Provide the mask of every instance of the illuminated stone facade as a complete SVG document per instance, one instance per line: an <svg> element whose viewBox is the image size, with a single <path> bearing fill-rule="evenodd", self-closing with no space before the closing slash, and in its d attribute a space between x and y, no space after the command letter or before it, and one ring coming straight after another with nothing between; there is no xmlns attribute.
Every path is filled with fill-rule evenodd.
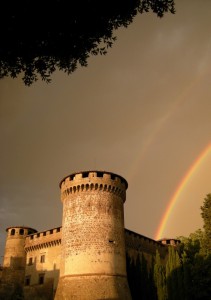
<svg viewBox="0 0 211 300"><path fill-rule="evenodd" d="M0 278L0 299L10 300L15 299L13 295L18 295L18 299L33 300L70 300L92 300L107 299L132 300L127 278L126 265L126 254L132 262L142 252L150 266L157 249L160 253L161 257L164 261L167 254L167 247L161 243L133 232L124 228L124 211L123 207L126 197L127 183L125 179L114 173L98 171L88 171L75 173L64 178L61 182L61 200L63 204L63 210L62 227L55 228L42 232L38 232L33 228L17 226L8 228L3 267Z"/></svg>

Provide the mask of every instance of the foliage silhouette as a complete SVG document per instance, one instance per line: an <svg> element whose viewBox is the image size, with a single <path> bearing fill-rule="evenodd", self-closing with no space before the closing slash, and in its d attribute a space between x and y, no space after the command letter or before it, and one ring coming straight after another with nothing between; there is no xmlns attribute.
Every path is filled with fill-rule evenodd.
<svg viewBox="0 0 211 300"><path fill-rule="evenodd" d="M51 75L57 69L61 70L69 75L75 71L78 65L87 66L87 61L90 55L106 54L108 50L113 44L115 40L114 31L120 27L126 27L131 24L134 18L137 14L151 11L159 17L163 17L166 12L175 13L174 0L111 0L103 1L91 0L69 1L65 0L37 1L23 1L7 0L1 6L2 13L0 21L1 26L0 69L0 78L9 77L15 78L22 73L25 85L29 86L34 82L38 80L38 76L47 83L51 81Z"/></svg>
<svg viewBox="0 0 211 300"><path fill-rule="evenodd" d="M189 300L210 300L211 290L211 256L205 257L200 255L195 258L193 265L183 260L182 265L174 269L170 273L167 278L167 286L168 300L174 299ZM175 282L175 277L176 279L179 273L184 276L179 278L183 281L183 285L177 286L177 282ZM174 284L173 289L169 289L168 281ZM188 270L188 281L187 279L187 275L186 271Z"/></svg>
<svg viewBox="0 0 211 300"><path fill-rule="evenodd" d="M161 262L161 258L158 250L156 250L155 262L154 267L154 280L156 288L157 294L157 299L160 300L166 300L167 298L167 293L166 280L165 267L163 263Z"/></svg>
<svg viewBox="0 0 211 300"><path fill-rule="evenodd" d="M211 254L211 194L207 194L204 200L203 206L201 206L201 215L203 219L204 223L203 228L204 226L204 238L202 244L205 255Z"/></svg>
<svg viewBox="0 0 211 300"><path fill-rule="evenodd" d="M143 253L139 253L137 257L131 260L127 253L126 255L126 259L127 273L128 281L131 293L132 299L135 300L157 300L156 291L154 284L152 268L148 265L144 255Z"/></svg>

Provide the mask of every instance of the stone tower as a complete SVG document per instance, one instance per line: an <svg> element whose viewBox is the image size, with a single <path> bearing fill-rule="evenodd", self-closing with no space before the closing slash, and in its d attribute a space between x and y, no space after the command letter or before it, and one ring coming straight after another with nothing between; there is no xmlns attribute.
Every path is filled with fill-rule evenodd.
<svg viewBox="0 0 211 300"><path fill-rule="evenodd" d="M130 300L131 296L127 280L125 250L124 215L123 205L126 198L127 181L120 176L113 173L102 171L88 171L75 173L68 176L63 179L60 184L61 190L61 199L63 203L63 213L61 263L59 283L56 294L55 299L60 300L80 300L92 300L109 299Z"/></svg>
<svg viewBox="0 0 211 300"><path fill-rule="evenodd" d="M3 265L2 284L0 292L0 299L2 294L6 293L4 299L10 299L14 294L21 293L20 289L21 290L24 284L25 269L26 261L26 254L24 248L26 235L36 232L36 230L28 227L22 226L16 226L12 227L6 228L7 234L4 257L3 261Z"/></svg>

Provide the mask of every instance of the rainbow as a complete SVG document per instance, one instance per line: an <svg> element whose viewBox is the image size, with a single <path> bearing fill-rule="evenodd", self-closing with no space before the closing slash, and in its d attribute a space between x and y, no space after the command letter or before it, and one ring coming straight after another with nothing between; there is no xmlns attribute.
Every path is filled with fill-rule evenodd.
<svg viewBox="0 0 211 300"><path fill-rule="evenodd" d="M204 72L192 79L183 89L170 106L159 119L155 120L153 125L147 136L144 139L143 143L137 153L138 154L134 156L135 158L132 163L130 169L127 173L127 177L130 183L130 181L135 175L137 171L137 167L139 167L147 153L148 149L153 145L154 141L162 130L171 119L172 116L176 114L179 109L187 102L192 98L191 93L204 78L207 74L208 71L204 71Z"/></svg>
<svg viewBox="0 0 211 300"><path fill-rule="evenodd" d="M185 188L187 184L193 176L198 167L204 162L207 157L211 152L211 143L209 143L201 153L190 167L180 182L175 191L169 202L167 207L164 213L155 235L155 240L157 240L161 238L163 234L165 228L174 208L177 201L179 197Z"/></svg>

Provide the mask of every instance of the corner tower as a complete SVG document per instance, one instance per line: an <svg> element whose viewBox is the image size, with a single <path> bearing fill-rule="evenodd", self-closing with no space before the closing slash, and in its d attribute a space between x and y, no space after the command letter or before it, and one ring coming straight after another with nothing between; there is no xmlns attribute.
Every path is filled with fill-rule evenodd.
<svg viewBox="0 0 211 300"><path fill-rule="evenodd" d="M21 226L14 226L6 229L7 234L4 257L3 261L2 286L3 287L0 291L0 298L5 291L5 298L1 299L10 299L8 295L12 297L18 293L19 293L23 286L24 282L25 270L26 258L26 254L24 249L25 243L25 239L27 235L38 231L29 227Z"/></svg>
<svg viewBox="0 0 211 300"><path fill-rule="evenodd" d="M24 248L25 244L25 239L27 235L33 233L37 232L36 230L28 227L20 226L16 226L12 227L6 228L7 234L4 257L3 264L3 268L9 270L10 272L15 271L14 275L16 278L15 274L20 279L22 271L26 272L25 271L26 255ZM13 277L12 279L8 281L13 281Z"/></svg>
<svg viewBox="0 0 211 300"><path fill-rule="evenodd" d="M123 205L126 199L126 190L128 186L127 181L119 175L110 172L100 171L88 171L75 173L68 176L63 179L60 184L61 190L61 199L63 203L63 213L61 262L60 277L55 299L60 300L67 299L82 300L116 299L123 300L130 300L131 296L127 280L125 250L124 215Z"/></svg>

